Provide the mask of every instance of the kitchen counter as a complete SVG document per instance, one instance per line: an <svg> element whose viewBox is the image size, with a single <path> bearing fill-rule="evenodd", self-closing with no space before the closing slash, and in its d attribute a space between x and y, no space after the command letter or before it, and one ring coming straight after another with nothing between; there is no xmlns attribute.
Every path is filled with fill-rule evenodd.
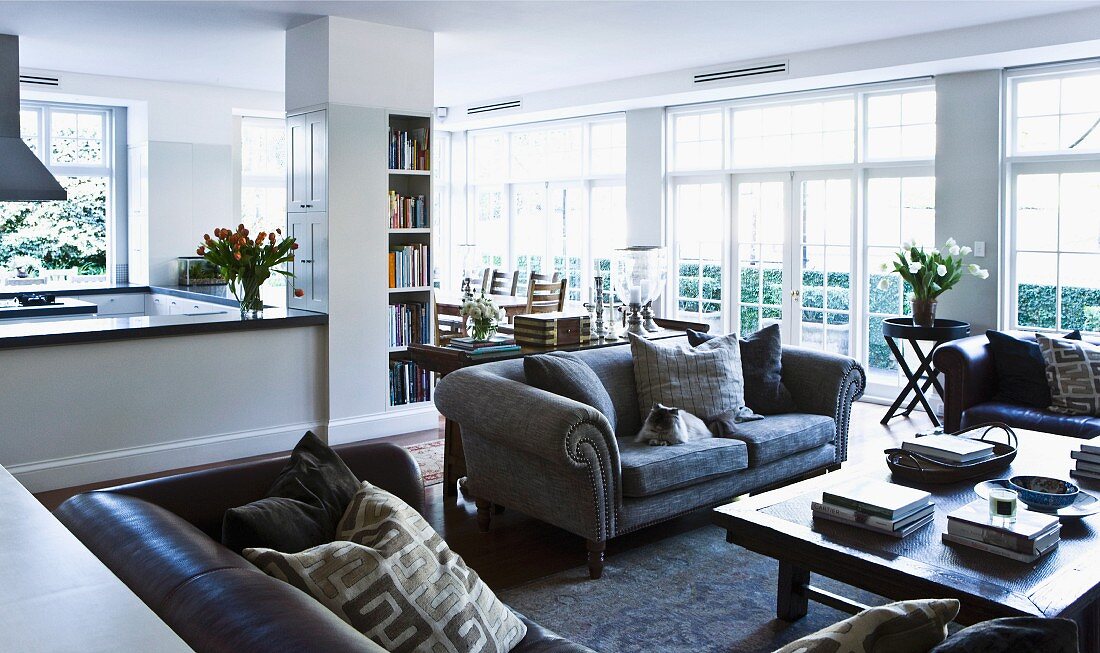
<svg viewBox="0 0 1100 653"><path fill-rule="evenodd" d="M237 310L220 313L189 315L166 315L27 322L6 325L0 319L0 349L72 344L171 336L190 335L236 331L253 331L328 324L328 316L324 314L286 308L266 308L261 319L243 319Z"/></svg>
<svg viewBox="0 0 1100 653"><path fill-rule="evenodd" d="M23 319L40 319L54 317L96 314L98 308L95 303L66 297L58 297L54 303L45 305L31 306L23 306L13 299L0 300L0 325L4 319L18 318Z"/></svg>

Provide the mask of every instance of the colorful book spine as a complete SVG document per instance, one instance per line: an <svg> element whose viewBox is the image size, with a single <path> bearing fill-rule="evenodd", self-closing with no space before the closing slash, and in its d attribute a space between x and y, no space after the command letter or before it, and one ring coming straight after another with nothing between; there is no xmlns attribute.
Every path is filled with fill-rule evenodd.
<svg viewBox="0 0 1100 653"><path fill-rule="evenodd" d="M431 332L428 318L429 316L427 305L423 303L410 303L406 304L392 304L388 306L389 328L389 347L401 347L413 344L425 344L429 342Z"/></svg>
<svg viewBox="0 0 1100 653"><path fill-rule="evenodd" d="M396 170L430 170L430 141L429 130L425 128L408 130L394 129L390 131L389 154L389 168Z"/></svg>
<svg viewBox="0 0 1100 653"><path fill-rule="evenodd" d="M431 401L431 373L418 367L414 362L406 360L391 361L389 382L390 392L390 405L396 406Z"/></svg>
<svg viewBox="0 0 1100 653"><path fill-rule="evenodd" d="M431 282L429 245L424 244L416 244L412 245L398 245L390 248L390 268L389 272L390 288L407 288L428 286Z"/></svg>

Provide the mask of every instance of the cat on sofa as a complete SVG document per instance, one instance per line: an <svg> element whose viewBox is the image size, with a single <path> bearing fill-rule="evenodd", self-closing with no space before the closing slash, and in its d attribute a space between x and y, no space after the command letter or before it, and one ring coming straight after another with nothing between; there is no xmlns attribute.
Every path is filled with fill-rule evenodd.
<svg viewBox="0 0 1100 653"><path fill-rule="evenodd" d="M634 442L648 444L652 446L661 446L681 444L691 441L705 438L714 437L702 419L685 410L679 408L666 406L660 403L655 403Z"/></svg>

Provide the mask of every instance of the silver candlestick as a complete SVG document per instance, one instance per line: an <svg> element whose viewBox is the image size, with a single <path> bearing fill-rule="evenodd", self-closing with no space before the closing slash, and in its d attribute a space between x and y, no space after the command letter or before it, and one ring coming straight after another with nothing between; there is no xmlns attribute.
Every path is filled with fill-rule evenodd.
<svg viewBox="0 0 1100 653"><path fill-rule="evenodd" d="M641 308L641 304L636 302L631 302L626 317L627 322L626 329L627 333L631 333L640 336L646 336L648 332L642 325Z"/></svg>
<svg viewBox="0 0 1100 653"><path fill-rule="evenodd" d="M598 339L603 339L605 335L604 330L604 303L603 296L604 292L603 287L603 276L599 274L594 275L595 288L595 333Z"/></svg>
<svg viewBox="0 0 1100 653"><path fill-rule="evenodd" d="M617 307L612 302L604 305L605 313L609 316L604 321L604 330L602 334L604 340L619 340L617 324L617 317L615 314Z"/></svg>
<svg viewBox="0 0 1100 653"><path fill-rule="evenodd" d="M641 316L643 323L643 328L649 332L655 332L660 329L653 319L654 315L651 304L653 302L646 302L641 311Z"/></svg>

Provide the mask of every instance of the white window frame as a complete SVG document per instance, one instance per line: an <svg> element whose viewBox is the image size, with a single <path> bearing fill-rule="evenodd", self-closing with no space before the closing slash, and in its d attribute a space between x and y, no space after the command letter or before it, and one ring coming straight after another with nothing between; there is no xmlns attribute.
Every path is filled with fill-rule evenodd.
<svg viewBox="0 0 1100 653"><path fill-rule="evenodd" d="M477 242L478 191L497 188L502 192L502 215L505 232L506 251L501 253L503 269L516 270L516 257L521 253L513 220L513 193L516 188L542 185L544 189L566 186L578 189L582 206L581 222L584 235L582 246L581 279L579 287L570 286L570 293L578 293L581 301L589 301L595 262L591 227L592 213L591 204L593 187L625 185L625 170L621 173L592 173L591 168L591 129L595 125L619 122L625 124L625 114L617 113L469 131L465 133L467 182L465 207L473 233L469 235ZM548 176L544 179L515 178L510 174L512 136L521 132L538 131L571 126L581 126L580 175ZM479 180L475 178L477 149L474 144L477 136L503 134L502 155L510 168L503 177ZM440 282L445 286L447 279L458 279L461 275L461 261L453 261L449 272ZM521 290L525 285L526 279L520 279ZM546 212L552 210L547 198ZM486 267L478 260L478 267Z"/></svg>
<svg viewBox="0 0 1100 653"><path fill-rule="evenodd" d="M733 186L736 179L760 175L789 175L792 180L799 175L823 175L839 172L850 172L853 182L853 220L851 243L850 320L851 324L849 353L865 362L868 358L869 298L868 275L866 182L876 176L934 176L934 156L925 159L867 160L865 139L868 96L922 89L935 90L934 82L930 78L825 90L811 91L666 108L666 121L666 211L665 238L670 247L669 270L664 296L669 298L670 310L678 314L678 245L675 224L675 192L677 184L722 179L726 215L723 239L723 288L721 306L721 329L726 332L740 332L740 278L735 269L740 246L735 221ZM732 112L738 108L819 101L846 95L854 96L856 116L853 161L849 163L736 168L732 164ZM713 112L717 107L722 111L722 168L710 170L676 170L675 165L675 117L687 114ZM787 263L784 276L784 309L788 307L791 290L797 286ZM892 396L898 389L892 386L870 389L873 395ZM797 235L787 234L787 247ZM787 320L796 318L795 314L785 310ZM802 308L800 303L797 308L799 320Z"/></svg>
<svg viewBox="0 0 1100 653"><path fill-rule="evenodd" d="M1017 250L1016 217L1017 184L1019 176L1033 174L1056 174L1082 172L1100 172L1100 151L1074 153L1061 151L1018 154L1015 149L1017 95L1015 88L1018 83L1045 77L1068 77L1100 72L1100 59L1085 62L1027 67L1007 70L1003 80L1004 106L1002 142L1003 146L1004 194L1003 198L1002 225L1005 246L1001 250L999 262L1003 271L1001 290L1005 299L1001 304L999 322L1001 327L1046 333L1063 333L1060 265L1056 270L1055 327L1020 326L1018 322L1018 301L1016 260ZM1064 253L1060 246L1053 252L1060 259Z"/></svg>
<svg viewBox="0 0 1100 653"><path fill-rule="evenodd" d="M22 100L20 104L20 111L30 110L36 112L38 133L37 156L51 174L57 177L102 177L107 179L108 193L105 214L106 277L110 284L120 281L117 268L127 262L127 254L124 240L118 236L128 234L128 223L126 211L126 163L124 155L126 149L125 132L125 110L116 107L36 100ZM52 135L52 117L54 112L62 112L99 115L103 120L102 147L102 164L56 164L52 162L50 143Z"/></svg>

